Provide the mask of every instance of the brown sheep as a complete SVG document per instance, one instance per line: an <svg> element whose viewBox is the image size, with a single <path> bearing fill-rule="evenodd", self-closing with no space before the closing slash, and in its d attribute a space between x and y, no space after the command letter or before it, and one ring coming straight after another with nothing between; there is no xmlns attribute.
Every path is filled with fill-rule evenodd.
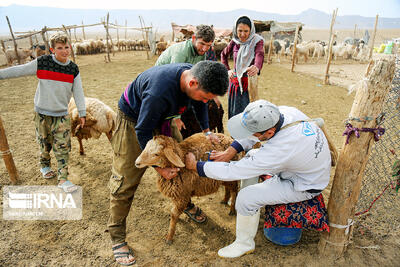
<svg viewBox="0 0 400 267"><path fill-rule="evenodd" d="M166 50L168 44L167 42L163 42L161 41L157 43L156 46L156 53L157 55L161 55L162 52Z"/></svg>
<svg viewBox="0 0 400 267"><path fill-rule="evenodd" d="M98 139L102 133L105 133L108 139L111 140L113 130L115 129L116 123L116 113L108 106L99 100L95 98L85 98L86 112L86 120L85 125L81 129L79 116L74 99L72 97L68 106L68 112L71 118L71 130L72 136L77 137L80 147L80 154L84 156L84 151L82 143L82 139L86 139L93 138Z"/></svg>
<svg viewBox="0 0 400 267"><path fill-rule="evenodd" d="M173 138L160 135L155 137L147 143L145 148L135 162L136 167L141 168L148 166L158 166L162 168L169 167L177 167L181 168L177 176L169 181L158 175L157 184L158 190L165 196L171 199L174 206L171 210L171 216L169 230L166 239L167 243L171 244L175 231L177 222L180 215L186 208L190 202L192 196L203 196L217 192L219 187L223 184L226 188L225 197L221 203L227 203L231 196L230 216L235 214L235 203L238 190L238 181L226 182L220 181L198 176L197 172L185 168L184 158L187 153L191 152L200 160L206 161L208 156L206 153L212 150L224 150L229 147L233 140L229 137L223 134L217 134L221 143L214 144L206 138L203 133L197 133L179 143ZM238 159L237 155L234 160Z"/></svg>

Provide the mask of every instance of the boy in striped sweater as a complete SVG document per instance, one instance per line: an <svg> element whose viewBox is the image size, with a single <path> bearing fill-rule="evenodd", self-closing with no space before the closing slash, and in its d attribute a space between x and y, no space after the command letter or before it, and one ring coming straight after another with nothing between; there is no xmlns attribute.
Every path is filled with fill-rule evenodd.
<svg viewBox="0 0 400 267"><path fill-rule="evenodd" d="M44 55L26 64L12 67L0 70L0 79L4 79L29 75L36 75L39 80L34 99L36 139L40 147L40 171L44 179L49 179L58 176L58 187L62 189L66 192L74 192L77 188L73 183L68 180L68 165L69 153L71 149L71 134L70 130L71 126L70 117L68 113L68 104L72 95L78 108L82 128L85 123L86 110L81 79L78 67L75 63L69 60L71 49L67 35L61 32L57 32L50 37L51 47L50 49L53 54L49 55ZM58 169L57 174L51 170L50 161L50 152L52 148L57 160Z"/></svg>

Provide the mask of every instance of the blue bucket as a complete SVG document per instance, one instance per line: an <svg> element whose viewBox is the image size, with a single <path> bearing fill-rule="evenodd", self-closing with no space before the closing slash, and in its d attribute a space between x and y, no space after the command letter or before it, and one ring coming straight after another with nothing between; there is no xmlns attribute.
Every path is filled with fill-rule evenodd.
<svg viewBox="0 0 400 267"><path fill-rule="evenodd" d="M264 228L264 234L267 239L276 244L284 246L291 245L292 245L298 242L301 238L302 233L302 229L300 228Z"/></svg>

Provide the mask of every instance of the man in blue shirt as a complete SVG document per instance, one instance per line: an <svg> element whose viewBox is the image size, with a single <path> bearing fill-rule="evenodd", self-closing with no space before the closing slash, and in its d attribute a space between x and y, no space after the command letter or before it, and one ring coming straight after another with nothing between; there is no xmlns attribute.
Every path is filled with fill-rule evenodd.
<svg viewBox="0 0 400 267"><path fill-rule="evenodd" d="M218 95L223 96L226 92L229 84L227 70L221 63L210 61L202 61L194 65L186 63L179 63L153 67L140 74L132 83L127 86L118 103L119 109L116 126L116 130L111 140L113 151L112 175L109 183L110 193L110 216L108 224L108 229L112 240L114 255L117 262L124 265L131 265L135 263L135 257L125 241L126 233L126 218L129 212L135 192L146 169L139 169L135 167L135 161L148 142L152 138L154 133L159 133L171 136L170 120L182 113L190 102L194 107L197 118L204 133L212 139L218 138L209 131L207 102ZM166 179L171 179L177 175L179 168L161 168L154 166L155 170ZM198 208L191 205L188 212L193 210L193 216L199 220L207 217Z"/></svg>

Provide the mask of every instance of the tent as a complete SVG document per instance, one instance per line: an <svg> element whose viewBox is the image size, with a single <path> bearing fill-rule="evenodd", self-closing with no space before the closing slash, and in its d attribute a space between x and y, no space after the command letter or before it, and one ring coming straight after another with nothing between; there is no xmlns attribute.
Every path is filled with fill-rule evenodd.
<svg viewBox="0 0 400 267"><path fill-rule="evenodd" d="M283 39L287 38L291 41L293 41L295 35L296 27L299 26L299 37L301 40L301 31L304 24L303 24L299 22L288 22L266 21L254 20L254 24L256 29L256 32L261 35L267 40L271 38L272 35L275 39Z"/></svg>
<svg viewBox="0 0 400 267"><path fill-rule="evenodd" d="M178 25L172 22L171 25L173 33L172 35L172 39L173 39L181 34L183 34L183 39L187 39L191 38L194 33L197 27L189 24L185 25ZM216 37L225 37L232 36L232 29L213 28L215 33Z"/></svg>

